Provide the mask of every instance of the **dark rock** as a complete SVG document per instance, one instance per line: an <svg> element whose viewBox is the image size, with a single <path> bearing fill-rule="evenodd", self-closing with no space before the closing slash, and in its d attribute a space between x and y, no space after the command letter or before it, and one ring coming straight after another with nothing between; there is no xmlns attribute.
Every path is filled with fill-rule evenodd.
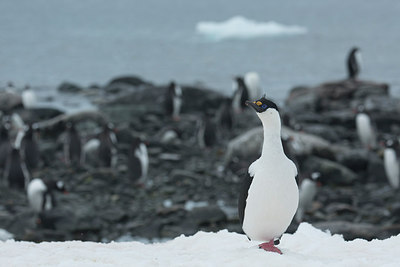
<svg viewBox="0 0 400 267"><path fill-rule="evenodd" d="M64 82L56 89L60 92L67 93L78 93L83 91L83 88L73 83L68 82Z"/></svg>
<svg viewBox="0 0 400 267"><path fill-rule="evenodd" d="M344 166L332 161L311 156L305 160L303 164L302 169L305 173L320 172L321 174L321 183L326 184L346 185L350 185L357 180L357 175L352 171Z"/></svg>
<svg viewBox="0 0 400 267"><path fill-rule="evenodd" d="M137 87L137 86L146 85L151 85L151 83L146 81L141 78L137 76L122 76L113 79L107 84L110 85L121 84L126 84Z"/></svg>
<svg viewBox="0 0 400 267"><path fill-rule="evenodd" d="M342 234L345 240L353 240L357 238L361 238L371 240L376 237L379 232L380 232L380 228L371 224L365 223L355 223L344 221L332 221L328 222L313 223L313 226L319 229L324 230L329 230L333 234Z"/></svg>
<svg viewBox="0 0 400 267"><path fill-rule="evenodd" d="M13 109L18 108L22 108L23 107L22 100L21 96L17 94L10 92L0 92L0 110L3 111L7 112L12 110Z"/></svg>

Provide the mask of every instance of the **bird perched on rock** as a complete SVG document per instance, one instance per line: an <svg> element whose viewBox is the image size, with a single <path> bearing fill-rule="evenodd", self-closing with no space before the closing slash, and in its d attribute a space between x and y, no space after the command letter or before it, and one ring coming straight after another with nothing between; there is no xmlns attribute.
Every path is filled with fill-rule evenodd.
<svg viewBox="0 0 400 267"><path fill-rule="evenodd" d="M243 110L246 106L245 102L249 99L249 94L248 89L244 81L243 77L238 76L234 78L233 85L233 90L234 92L232 100L232 107L235 113L239 113L243 111Z"/></svg>
<svg viewBox="0 0 400 267"><path fill-rule="evenodd" d="M350 52L347 59L347 66L349 79L356 79L359 73L361 64L361 53L358 47L353 47Z"/></svg>
<svg viewBox="0 0 400 267"><path fill-rule="evenodd" d="M22 102L25 109L29 109L35 107L37 100L35 92L31 89L29 85L26 85L22 93L21 94Z"/></svg>
<svg viewBox="0 0 400 267"><path fill-rule="evenodd" d="M229 98L227 98L220 107L217 113L216 119L217 117L217 123L222 130L226 130L230 131L233 127L233 119L232 104L232 100Z"/></svg>
<svg viewBox="0 0 400 267"><path fill-rule="evenodd" d="M142 142L140 138L135 137L132 142L130 147L128 159L128 170L129 176L131 180L137 183L144 183L147 177L148 172L149 162L148 154L146 145Z"/></svg>
<svg viewBox="0 0 400 267"><path fill-rule="evenodd" d="M399 160L399 142L395 139L388 139L390 140L386 140L385 145L384 154L383 152L384 166L385 172L390 185L395 189L399 188L400 171Z"/></svg>
<svg viewBox="0 0 400 267"><path fill-rule="evenodd" d="M21 155L25 162L28 169L31 171L38 167L40 157L39 150L34 131L35 131L35 127L31 124L25 128L23 136L21 142Z"/></svg>
<svg viewBox="0 0 400 267"><path fill-rule="evenodd" d="M376 132L375 128L372 123L371 119L367 112L366 113L365 108L363 105L359 105L357 109L357 113L355 118L357 133L361 143L364 148L371 149L375 149L377 146Z"/></svg>
<svg viewBox="0 0 400 267"><path fill-rule="evenodd" d="M39 213L50 210L55 207L56 203L53 195L53 191L67 192L64 183L61 181L45 181L39 178L35 178L28 184L27 191L27 195L30 207L32 208L32 210L39 214Z"/></svg>
<svg viewBox="0 0 400 267"><path fill-rule="evenodd" d="M65 138L64 143L64 152L65 160L68 165L73 164L78 164L78 166L81 162L82 147L81 142L81 138L78 132L75 127L75 124L72 122L68 122L66 126Z"/></svg>
<svg viewBox="0 0 400 267"><path fill-rule="evenodd" d="M10 188L22 189L26 189L27 186L30 180L30 174L23 159L20 154L20 141L17 140L8 153L4 171L4 180Z"/></svg>
<svg viewBox="0 0 400 267"><path fill-rule="evenodd" d="M249 239L264 242L258 246L267 251L282 253L278 248L274 246L274 239L280 237L287 229L297 209L299 198L298 188L295 179L297 173L297 169L295 165L284 153L281 140L281 122L279 112L276 104L264 97L254 102L248 101L246 103L255 110L263 125L263 129L264 139L260 158L253 162L248 169L248 174L244 181L239 198L239 216L243 230Z"/></svg>
<svg viewBox="0 0 400 267"><path fill-rule="evenodd" d="M311 174L311 178L307 178L303 179L300 185L299 192L299 206L296 215L296 221L300 223L302 221L304 214L311 206L312 202L315 197L317 193L318 179L319 179L321 175L319 172L315 172Z"/></svg>
<svg viewBox="0 0 400 267"><path fill-rule="evenodd" d="M99 145L98 154L99 160L102 166L109 167L113 167L116 165L117 157L117 147L116 149L117 141L116 136L114 132L113 125L110 123L103 125L103 129L98 138L99 140Z"/></svg>
<svg viewBox="0 0 400 267"><path fill-rule="evenodd" d="M258 73L256 72L249 72L245 74L244 79L245 84L248 90L248 94L249 100L253 101L261 97L262 95L261 91L260 78Z"/></svg>
<svg viewBox="0 0 400 267"><path fill-rule="evenodd" d="M0 130L0 168L4 168L7 158L8 152L11 148L11 144L9 138L9 125L6 123L5 123L1 125Z"/></svg>
<svg viewBox="0 0 400 267"><path fill-rule="evenodd" d="M182 103L182 91L181 86L177 85L173 80L169 85L166 92L164 100L164 106L165 112L167 116L172 116L173 120L177 120L179 119Z"/></svg>
<svg viewBox="0 0 400 267"><path fill-rule="evenodd" d="M211 117L211 115L206 113L207 114L204 114L202 119L199 124L198 129L198 134L197 134L199 146L202 148L211 147L217 142L217 128L215 123Z"/></svg>

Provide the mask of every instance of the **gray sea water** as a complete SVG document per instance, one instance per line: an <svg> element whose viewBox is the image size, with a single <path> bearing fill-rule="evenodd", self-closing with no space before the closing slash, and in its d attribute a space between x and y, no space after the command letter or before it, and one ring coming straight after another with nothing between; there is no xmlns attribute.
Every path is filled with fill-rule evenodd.
<svg viewBox="0 0 400 267"><path fill-rule="evenodd" d="M258 71L261 77L263 87L274 99L283 99L291 87L298 85L310 85L329 80L341 79L346 76L344 63L348 50L356 44L363 50L363 68L360 78L390 83L393 94L400 96L400 1L394 0L371 1L367 0L332 1L309 0L295 1L286 0L272 1L206 0L198 1L176 0L163 1L159 0L136 1L126 0L111 1L107 0L17 0L0 0L0 86L10 80L21 86L28 83L35 86L53 87L66 80L83 85L102 84L119 75L136 74L156 83L165 83L173 79L179 82L191 84L201 82L211 88L227 93L231 92L231 77L249 71ZM273 21L285 25L295 25L307 28L306 34L281 34L251 38L213 40L196 32L196 24L207 21L222 22L239 15L261 24Z"/></svg>

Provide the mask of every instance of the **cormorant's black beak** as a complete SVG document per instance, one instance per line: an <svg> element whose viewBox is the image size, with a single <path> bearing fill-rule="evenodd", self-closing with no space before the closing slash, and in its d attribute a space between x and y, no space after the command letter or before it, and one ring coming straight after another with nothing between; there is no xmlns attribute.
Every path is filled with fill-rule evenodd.
<svg viewBox="0 0 400 267"><path fill-rule="evenodd" d="M261 112L264 110L259 106L257 105L255 101L253 101L255 102L251 101L248 100L244 103L248 106L252 107L255 111L260 113Z"/></svg>

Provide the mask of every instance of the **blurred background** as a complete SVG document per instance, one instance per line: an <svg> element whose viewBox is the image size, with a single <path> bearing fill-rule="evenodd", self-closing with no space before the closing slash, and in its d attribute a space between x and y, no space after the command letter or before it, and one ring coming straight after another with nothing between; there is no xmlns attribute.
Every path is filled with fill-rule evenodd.
<svg viewBox="0 0 400 267"><path fill-rule="evenodd" d="M150 242L173 238L181 234L193 234L199 230L216 231L220 229L241 232L237 211L237 200L242 180L250 164L259 157L262 145L262 127L257 116L238 102L245 90L249 99L260 97L264 93L278 103L283 121L282 137L288 157L295 161L299 170L298 182L301 189L301 210L287 231L294 232L299 222L307 221L322 229L342 234L347 238L385 238L400 232L399 162L400 106L399 43L400 3L394 0L376 1L247 1L134 1L120 0L112 2L103 0L67 1L21 1L1 0L0 5L0 60L1 159L0 224L5 239L12 236L19 240L66 240L121 241L138 240ZM349 73L350 50L357 46L363 55L357 62L360 69L353 77Z"/></svg>

